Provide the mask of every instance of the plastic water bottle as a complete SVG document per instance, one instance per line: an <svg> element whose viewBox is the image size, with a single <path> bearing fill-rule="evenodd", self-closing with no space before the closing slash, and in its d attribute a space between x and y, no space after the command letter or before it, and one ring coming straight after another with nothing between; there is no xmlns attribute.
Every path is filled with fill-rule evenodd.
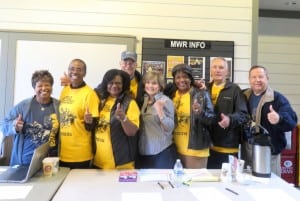
<svg viewBox="0 0 300 201"><path fill-rule="evenodd" d="M173 169L174 175L174 182L176 187L178 187L182 186L183 181L183 177L184 173L183 167L181 162L180 159L177 159Z"/></svg>

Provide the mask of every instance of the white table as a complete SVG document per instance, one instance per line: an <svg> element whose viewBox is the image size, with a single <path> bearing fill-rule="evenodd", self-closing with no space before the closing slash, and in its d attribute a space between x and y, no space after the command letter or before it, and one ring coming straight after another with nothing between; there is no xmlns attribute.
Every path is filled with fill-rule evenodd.
<svg viewBox="0 0 300 201"><path fill-rule="evenodd" d="M0 183L0 200L10 200L17 201L15 200L38 201L44 201L51 200L53 196L57 190L63 182L70 170L69 168L60 167L60 168L57 174L51 177L44 177L42 170L35 174L28 182L24 183ZM8 168L2 166L1 169ZM24 195L24 197L21 196Z"/></svg>
<svg viewBox="0 0 300 201"><path fill-rule="evenodd" d="M124 200L122 196L132 193L144 193L150 197L141 199L138 201L147 200L153 200L158 193L161 198L157 200L172 201L197 201L198 199L192 194L191 189L201 194L201 201L210 200L237 200L241 201L256 200L255 196L263 197L262 200L283 201L298 201L300 198L300 191L290 185L280 178L273 174L270 179L263 179L263 182L253 181L248 185L243 185L236 182L227 183L221 182L194 182L189 186L184 186L180 188L172 188L167 181L162 181L163 189L157 184L157 181L147 182L142 182L138 180L137 182L118 182L120 171L105 171L93 169L86 170L78 169L72 169L68 175L60 188L53 198L54 201L63 201L70 200L74 201L91 200L120 201ZM210 170L214 175L218 175L220 170ZM231 189L239 194L237 195L225 189L227 188ZM218 197L220 194L223 198ZM270 181L267 183L263 183L267 181Z"/></svg>

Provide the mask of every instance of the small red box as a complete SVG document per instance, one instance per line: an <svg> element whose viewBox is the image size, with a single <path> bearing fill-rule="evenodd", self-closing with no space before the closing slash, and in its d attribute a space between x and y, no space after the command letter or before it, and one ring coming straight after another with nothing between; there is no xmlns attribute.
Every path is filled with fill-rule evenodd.
<svg viewBox="0 0 300 201"><path fill-rule="evenodd" d="M283 154L281 156L281 178L288 182L288 183L292 183L296 185L296 154L291 155L287 155Z"/></svg>

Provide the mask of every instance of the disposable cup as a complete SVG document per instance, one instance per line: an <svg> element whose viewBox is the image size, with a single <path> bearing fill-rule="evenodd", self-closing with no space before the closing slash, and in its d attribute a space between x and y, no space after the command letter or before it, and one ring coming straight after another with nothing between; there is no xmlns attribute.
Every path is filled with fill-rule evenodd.
<svg viewBox="0 0 300 201"><path fill-rule="evenodd" d="M44 158L43 161L43 172L44 176L49 177L51 177L53 173L53 161L52 159L47 157L48 158Z"/></svg>

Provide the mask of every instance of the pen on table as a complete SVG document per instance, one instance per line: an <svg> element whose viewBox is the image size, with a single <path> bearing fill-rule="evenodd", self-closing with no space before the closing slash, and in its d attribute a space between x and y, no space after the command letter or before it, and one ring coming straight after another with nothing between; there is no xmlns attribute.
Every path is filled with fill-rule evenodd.
<svg viewBox="0 0 300 201"><path fill-rule="evenodd" d="M174 188L174 185L169 181L168 180L169 185L173 188Z"/></svg>
<svg viewBox="0 0 300 201"><path fill-rule="evenodd" d="M231 189L227 188L225 188L226 190L236 195L240 195L239 194Z"/></svg>
<svg viewBox="0 0 300 201"><path fill-rule="evenodd" d="M160 189L164 189L164 186L159 182L156 183L162 188Z"/></svg>

